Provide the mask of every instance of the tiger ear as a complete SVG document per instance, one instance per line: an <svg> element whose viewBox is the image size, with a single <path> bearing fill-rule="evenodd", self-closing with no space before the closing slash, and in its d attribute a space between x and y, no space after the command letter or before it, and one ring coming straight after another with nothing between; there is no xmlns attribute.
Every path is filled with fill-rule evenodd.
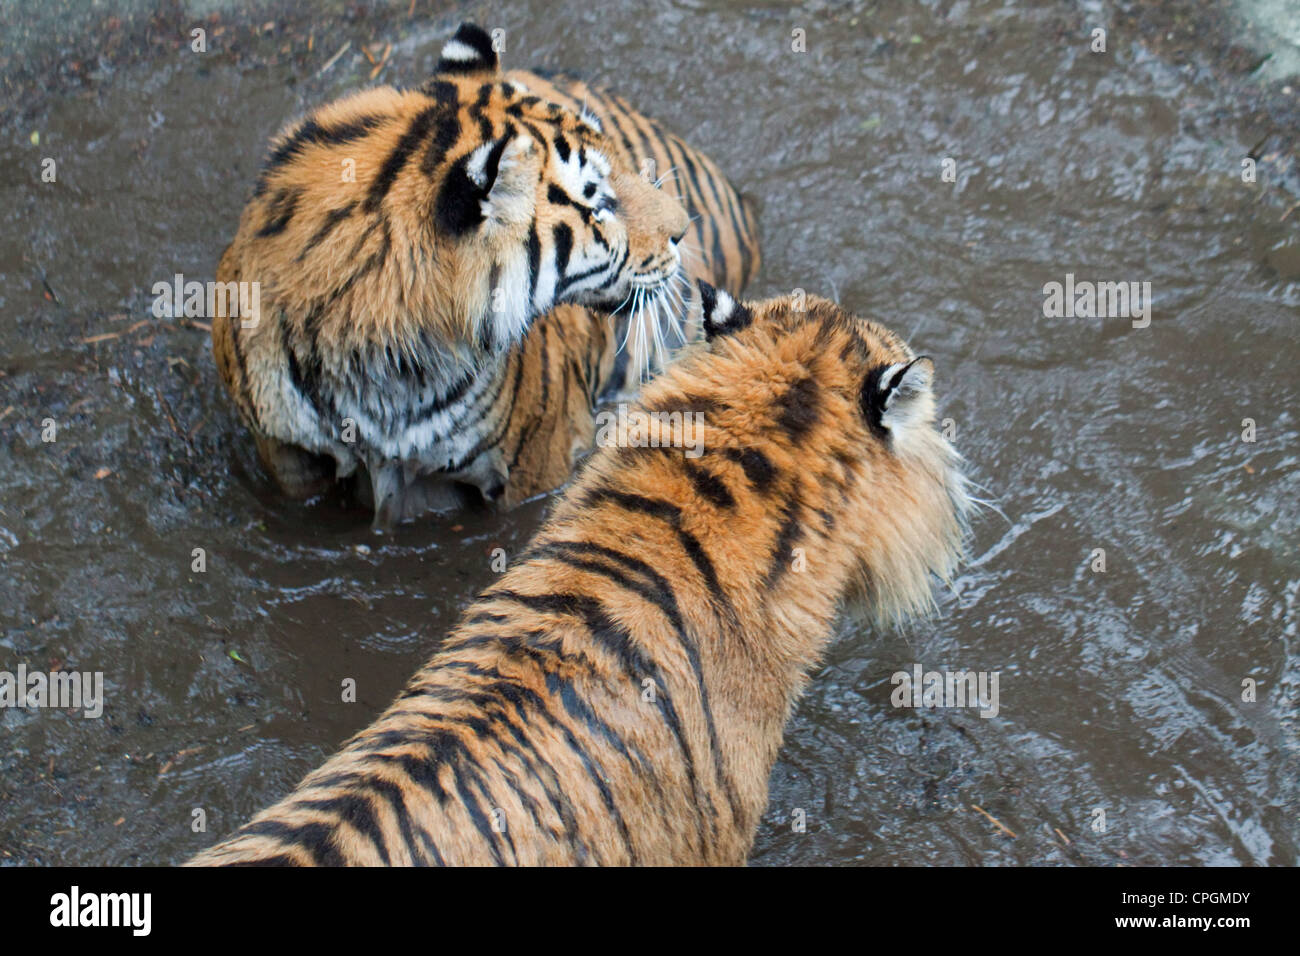
<svg viewBox="0 0 1300 956"><path fill-rule="evenodd" d="M454 35L442 48L436 69L438 73L474 74L480 72L498 72L499 61L488 33L473 23L462 22Z"/></svg>
<svg viewBox="0 0 1300 956"><path fill-rule="evenodd" d="M932 393L934 365L928 356L920 356L909 362L878 366L869 373L863 387L861 406L871 428L878 434L904 434L911 428L928 423L933 417L934 403Z"/></svg>
<svg viewBox="0 0 1300 956"><path fill-rule="evenodd" d="M532 213L532 187L536 182L535 164L527 161L537 151L532 137L525 133L508 132L500 138L482 144L456 161L447 172L437 197L435 219L439 229L453 235L459 235L487 220L508 221L530 217Z"/></svg>
<svg viewBox="0 0 1300 956"><path fill-rule="evenodd" d="M738 302L725 291L718 290L703 280L697 280L701 297L702 321L706 339L710 341L721 335L732 334L751 325L753 318L752 311L744 304Z"/></svg>

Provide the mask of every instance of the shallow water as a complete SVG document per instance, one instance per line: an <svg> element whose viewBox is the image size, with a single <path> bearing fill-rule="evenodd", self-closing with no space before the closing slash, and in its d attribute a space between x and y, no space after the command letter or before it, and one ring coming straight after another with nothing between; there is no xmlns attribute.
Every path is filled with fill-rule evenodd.
<svg viewBox="0 0 1300 956"><path fill-rule="evenodd" d="M204 331L148 318L151 286L176 274L209 279L251 185L265 138L291 114L367 81L360 42L394 41L383 81L418 82L461 13L507 31L507 65L573 68L612 87L704 148L762 205L765 268L753 296L806 288L889 324L937 361L942 416L998 509L978 521L970 562L935 618L896 632L842 628L789 727L752 859L755 864L1293 864L1297 863L1300 510L1299 407L1300 227L1266 183L1242 184L1240 161L1261 135L1228 119L1214 77L1169 65L1129 37L1112 36L1106 55L1087 48L1101 4L833 3L642 2L626 8L533 1L395 16L379 23L315 20L311 54L293 32L242 41L240 56L158 46L133 65L95 69L83 85L53 79L4 121L0 157L11 170L0 220L0 668L103 670L108 695L102 720L46 711L0 711L0 860L17 864L178 862L280 796L385 704L492 574L490 551L518 552L546 509L542 501L505 515L469 514L375 538L364 515L277 499L219 387ZM890 676L913 666L1000 672L1000 714L892 708ZM1151 282L1152 320L1045 317L1043 285L1070 274L1089 280ZM39 183L40 158L58 157L58 184ZM357 680L357 703L339 702L343 678ZM208 833L190 832L193 809L206 810ZM1242 702L1242 679L1258 681L1258 702ZM792 29L807 30L807 52L791 52ZM320 67L349 38L354 45L322 76ZM206 550L207 572L191 571L192 549ZM47 416L59 426L55 443L40 440ZM1242 442L1243 418L1256 421L1257 441ZM1090 569L1095 548L1105 549L1105 573ZM942 181L943 159L955 159L955 182Z"/></svg>

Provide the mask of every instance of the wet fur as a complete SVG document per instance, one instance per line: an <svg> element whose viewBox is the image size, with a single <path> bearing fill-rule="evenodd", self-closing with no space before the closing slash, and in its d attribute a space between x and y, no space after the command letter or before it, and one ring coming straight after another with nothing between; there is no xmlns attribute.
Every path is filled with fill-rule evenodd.
<svg viewBox="0 0 1300 956"><path fill-rule="evenodd" d="M709 341L697 345L643 392L644 410L703 412L705 454L692 460L676 448L606 448L593 455L517 564L472 604L442 646L388 710L285 798L221 844L197 856L195 864L738 864L744 862L767 799L767 782L792 708L829 641L838 611L848 603L886 622L930 607L932 580L949 578L962 551L969 501L958 456L933 426L932 366L886 329L814 297L801 312L790 298L746 306L706 288L702 298Z"/></svg>
<svg viewBox="0 0 1300 956"><path fill-rule="evenodd" d="M663 360L635 342L621 354L628 310L616 322L609 317L623 291L591 308L594 289L545 298L548 263L561 261L564 230L573 240L570 260L596 248L594 234L627 251L620 282L642 276L667 288L675 271L738 291L759 266L753 213L712 162L611 95L568 78L500 71L489 49L480 63L444 60L439 73L418 90L370 89L329 104L289 126L276 138L235 237L220 260L218 282L259 282L262 311L254 328L242 328L238 315L213 317L213 350L221 376L254 437L261 460L286 494L302 500L327 491L336 481L359 476L381 526L415 517L427 508L451 506L462 485L510 505L560 485L591 442L593 401L639 384L641 366L657 370ZM617 209L608 222L595 222L572 172L582 155L589 168L603 155ZM497 175L489 195L475 193L475 170ZM464 25L452 43L478 44L483 32ZM647 158L667 182L661 188L639 175ZM355 162L355 182L341 181L346 160ZM671 246L682 235L680 258ZM669 348L683 344L669 332Z"/></svg>

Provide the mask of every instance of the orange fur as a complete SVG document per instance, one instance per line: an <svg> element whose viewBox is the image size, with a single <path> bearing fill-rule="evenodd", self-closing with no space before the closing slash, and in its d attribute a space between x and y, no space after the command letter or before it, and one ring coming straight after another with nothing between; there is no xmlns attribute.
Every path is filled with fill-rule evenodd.
<svg viewBox="0 0 1300 956"><path fill-rule="evenodd" d="M813 297L802 312L789 297L746 307L706 289L702 304L709 341L696 346L642 393L642 412L701 412L704 454L692 459L675 447L610 447L594 454L518 563L474 602L440 649L387 710L283 800L192 862L199 864L289 863L300 864L739 864L745 860L767 798L767 782L791 709L825 648L841 605L859 600L885 619L928 608L932 576L949 577L961 551L968 500L957 455L934 428L930 364L889 331Z"/></svg>
<svg viewBox="0 0 1300 956"><path fill-rule="evenodd" d="M707 280L737 292L759 266L753 213L713 163L614 97L574 80L498 70L494 56L470 71L440 72L418 90L368 89L322 107L278 135L234 239L221 258L217 281L260 284L260 314L212 316L215 361L267 468L287 494L301 499L321 493L339 479L368 476L379 525L404 520L454 500L451 489L471 486L510 505L560 484L591 440L591 404L602 394L637 386L642 369L659 369L666 356L648 342L632 342L630 362L616 357L624 336L607 314L640 287L657 302L634 319L651 324L684 307L676 300L678 277ZM561 282L583 273L574 261L603 254L622 262L611 288L564 291ZM483 196L456 193L456 182L473 192L474 160L499 141L495 179ZM577 156L605 171L597 198L583 196ZM473 405L455 389L466 380L490 399ZM546 294L551 262L573 266ZM447 413L424 414L448 394L462 397ZM614 204L606 211L593 206L607 192Z"/></svg>

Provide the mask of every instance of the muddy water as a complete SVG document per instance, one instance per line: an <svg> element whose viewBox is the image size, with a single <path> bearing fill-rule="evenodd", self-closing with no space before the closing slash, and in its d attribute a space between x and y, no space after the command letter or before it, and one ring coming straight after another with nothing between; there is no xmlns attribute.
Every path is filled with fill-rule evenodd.
<svg viewBox="0 0 1300 956"><path fill-rule="evenodd" d="M265 137L290 114L367 81L360 42L394 41L383 80L417 82L462 12L505 31L510 64L578 68L689 135L762 202L766 268L753 294L818 291L888 323L937 360L943 417L999 509L978 522L971 560L936 618L899 632L842 627L789 728L753 856L754 864L1294 864L1297 859L1297 685L1300 681L1300 473L1297 469L1300 236L1275 185L1241 183L1240 162L1262 133L1227 120L1214 76L1169 65L1130 36L1111 35L1106 55L1089 52L1088 31L1108 10L1097 4L904 3L714 4L652 0L618 9L540 1L395 14L372 21L286 15L268 36L231 25L206 57L162 42L115 66L92 63L31 89L0 135L6 178L0 220L0 668L102 670L108 687L101 720L48 711L0 711L0 861L17 864L178 862L283 793L387 701L491 574L491 549L517 553L544 512L545 501L506 515L471 514L378 538L336 503L290 506L273 495L221 393L201 329L149 320L150 287L176 273L208 279L250 187ZM999 672L999 713L891 707L891 674L922 667ZM1151 282L1151 324L1137 329L1129 318L1046 318L1043 285L1076 280ZM57 158L57 184L38 181L42 157ZM343 679L356 679L357 702L340 702ZM324 75L320 67L348 39L354 44ZM791 51L792 29L806 30L806 53ZM41 441L43 419L57 422L56 442ZM1255 420L1257 441L1242 442L1243 418ZM1257 681L1257 701L1242 702L1245 678ZM200 807L209 833L191 832Z"/></svg>

